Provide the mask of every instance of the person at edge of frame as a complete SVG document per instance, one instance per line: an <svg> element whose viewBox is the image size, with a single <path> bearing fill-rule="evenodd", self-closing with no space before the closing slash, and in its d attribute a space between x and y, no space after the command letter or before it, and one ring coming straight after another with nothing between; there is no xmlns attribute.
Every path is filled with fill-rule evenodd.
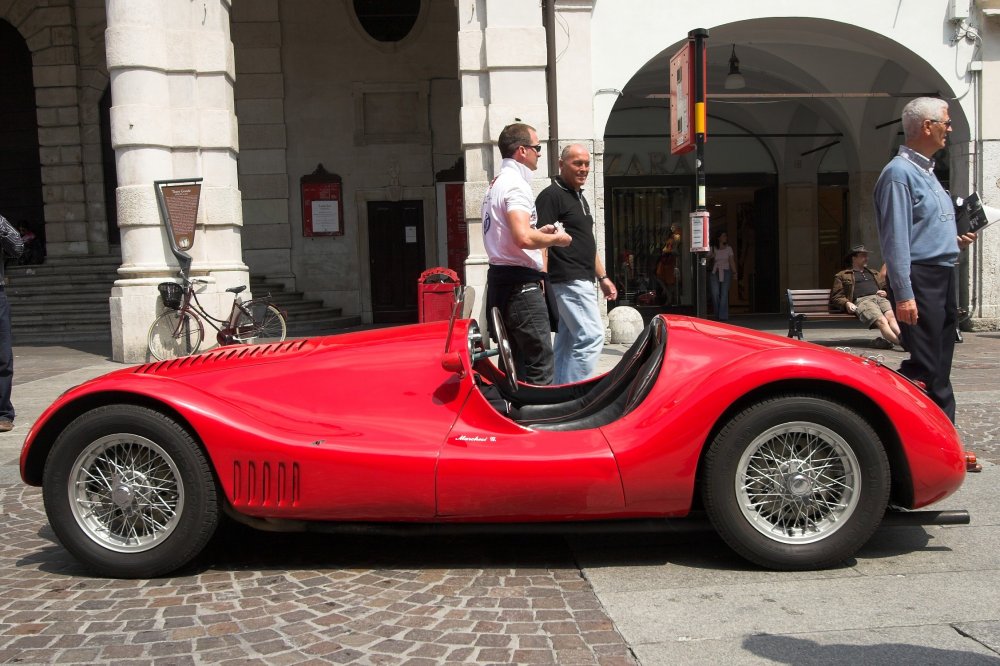
<svg viewBox="0 0 1000 666"><path fill-rule="evenodd" d="M6 282L3 268L6 258L16 259L24 250L23 236L0 214L0 432L7 432L12 430L14 426L15 411L11 400L13 383L14 364L13 359L10 308L5 289Z"/></svg>
<svg viewBox="0 0 1000 666"><path fill-rule="evenodd" d="M901 331L900 340L910 355L900 366L900 373L925 385L929 396L954 423L956 403L950 380L958 312L955 266L961 252L977 239L974 233L958 234L954 205L950 196L935 176L933 154L945 147L951 127L948 102L940 98L922 97L907 102L902 111L904 143L879 176L874 191L876 222L888 276L888 293Z"/></svg>
<svg viewBox="0 0 1000 666"><path fill-rule="evenodd" d="M537 214L530 182L542 149L535 128L523 123L515 123L505 127L500 133L498 144L502 159L499 173L489 184L482 206L482 224L484 244L489 261L487 277L486 311L488 316L494 306L499 309L519 375L529 384L550 385L555 377L551 333L558 325L557 308L551 301L551 290L544 268L542 251L554 245L569 246L572 238L553 224L537 228ZM490 316L489 333L495 338Z"/></svg>
<svg viewBox="0 0 1000 666"><path fill-rule="evenodd" d="M559 324L554 340L555 384L567 384L586 380L594 374L603 347L605 332L595 286L595 278L605 300L617 299L617 289L605 271L597 251L593 217L583 191L590 169L590 154L584 146L572 143L563 148L559 162L559 173L548 187L539 194L535 202L540 225L561 226L574 240L568 247L550 247L546 253L546 266L551 288L558 308Z"/></svg>

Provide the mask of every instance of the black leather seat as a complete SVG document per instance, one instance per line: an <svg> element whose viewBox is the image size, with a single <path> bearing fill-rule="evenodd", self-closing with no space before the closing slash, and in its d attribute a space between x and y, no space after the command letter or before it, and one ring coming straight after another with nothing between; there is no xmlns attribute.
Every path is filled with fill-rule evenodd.
<svg viewBox="0 0 1000 666"><path fill-rule="evenodd" d="M572 430L592 428L607 424L619 418L639 404L649 391L659 373L665 353L667 330L663 320L658 317L653 319L630 349L613 370L596 382L584 395L560 403L514 405L508 415L520 424L542 430Z"/></svg>

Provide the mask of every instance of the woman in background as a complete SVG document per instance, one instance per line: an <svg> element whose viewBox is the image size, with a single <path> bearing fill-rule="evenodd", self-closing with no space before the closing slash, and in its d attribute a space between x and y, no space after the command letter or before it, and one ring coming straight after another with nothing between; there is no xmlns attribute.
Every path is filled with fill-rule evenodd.
<svg viewBox="0 0 1000 666"><path fill-rule="evenodd" d="M712 248L710 256L713 260L713 264L709 279L709 292L713 308L719 321L728 321L728 309L729 291L731 282L736 276L736 264L733 249L728 243L728 236L726 232L721 232L717 238L716 244Z"/></svg>

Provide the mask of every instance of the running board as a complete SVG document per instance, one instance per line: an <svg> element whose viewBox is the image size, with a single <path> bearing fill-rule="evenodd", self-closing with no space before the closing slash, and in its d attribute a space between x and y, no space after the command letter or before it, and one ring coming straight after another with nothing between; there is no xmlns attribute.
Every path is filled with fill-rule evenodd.
<svg viewBox="0 0 1000 666"><path fill-rule="evenodd" d="M971 520L969 512L965 510L953 510L935 511L931 510L921 511L908 511L890 510L884 515L883 526L911 526L934 525L969 525Z"/></svg>
<svg viewBox="0 0 1000 666"><path fill-rule="evenodd" d="M536 534L555 535L570 535L590 533L621 534L656 533L691 533L712 531L712 527L703 511L693 511L685 518L638 519L525 523L521 522L501 523L454 522L418 523L332 522L258 518L239 513L226 503L225 512L236 521L262 531L285 532L312 532L354 535L410 536ZM890 509L884 516L881 526L970 525L970 516L967 510L930 511L911 511Z"/></svg>

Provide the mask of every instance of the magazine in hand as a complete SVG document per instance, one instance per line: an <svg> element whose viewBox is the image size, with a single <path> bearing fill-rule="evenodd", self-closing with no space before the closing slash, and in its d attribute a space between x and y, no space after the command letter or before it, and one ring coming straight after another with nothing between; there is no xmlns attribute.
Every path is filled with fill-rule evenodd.
<svg viewBox="0 0 1000 666"><path fill-rule="evenodd" d="M972 194L959 204L959 213L956 220L959 236L971 231L978 233L1000 218L1000 209L983 204L977 192Z"/></svg>

